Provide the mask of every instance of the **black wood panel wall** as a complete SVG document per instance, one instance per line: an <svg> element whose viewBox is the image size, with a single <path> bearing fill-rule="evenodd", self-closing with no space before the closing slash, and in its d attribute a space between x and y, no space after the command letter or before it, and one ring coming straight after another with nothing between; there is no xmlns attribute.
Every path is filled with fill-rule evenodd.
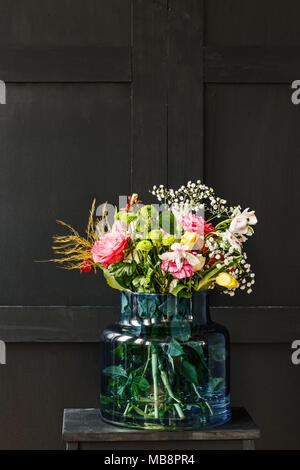
<svg viewBox="0 0 300 470"><path fill-rule="evenodd" d="M137 191L143 199L149 198L147 189L154 184L180 185L191 179L204 179L233 204L238 203L256 209L259 220L255 236L249 242L249 256L258 277L253 296L239 295L235 299L213 295L213 317L229 327L233 344L232 391L234 404L245 405L262 428L261 448L300 448L300 438L297 427L300 416L296 391L300 384L300 370L290 362L290 343L300 337L298 288L299 270L298 228L299 174L299 137L300 109L291 103L291 82L300 78L299 2L294 0L73 0L0 0L0 79L7 83L7 105L0 105L0 216L2 229L0 233L1 266L0 277L0 339L7 341L7 365L0 367L0 448L61 448L60 433L62 408L98 406L98 339L100 330L118 316L118 294L108 288L100 276L69 273L49 264L33 262L51 257L51 234L59 232L54 219L66 220L84 230L92 198L118 203L118 196Z"/></svg>

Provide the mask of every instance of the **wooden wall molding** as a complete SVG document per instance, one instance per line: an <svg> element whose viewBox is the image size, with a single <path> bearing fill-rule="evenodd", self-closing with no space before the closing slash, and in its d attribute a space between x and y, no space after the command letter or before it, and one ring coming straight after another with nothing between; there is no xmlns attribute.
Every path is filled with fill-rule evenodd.
<svg viewBox="0 0 300 470"><path fill-rule="evenodd" d="M0 339L9 342L57 342L94 343L99 341L101 331L110 324L118 320L120 313L118 306L27 306L0 306ZM278 306L274 307L254 306L252 307L211 307L211 313L213 320L226 326L230 332L232 343L289 343L300 337L300 307L294 307Z"/></svg>
<svg viewBox="0 0 300 470"><path fill-rule="evenodd" d="M206 47L204 52L205 56L205 83L267 83L269 84L289 83L300 77L300 47L251 47Z"/></svg>
<svg viewBox="0 0 300 470"><path fill-rule="evenodd" d="M0 49L0 78L6 82L24 83L75 82L131 82L131 50L129 46L121 46L119 47L70 47L48 48L5 48Z"/></svg>

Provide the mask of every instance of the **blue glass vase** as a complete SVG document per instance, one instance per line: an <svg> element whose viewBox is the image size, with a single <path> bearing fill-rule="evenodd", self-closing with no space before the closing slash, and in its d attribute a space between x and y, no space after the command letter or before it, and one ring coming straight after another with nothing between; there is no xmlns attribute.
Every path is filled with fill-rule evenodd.
<svg viewBox="0 0 300 470"><path fill-rule="evenodd" d="M229 348L229 334L225 327L211 321L209 311L207 292L196 293L190 298L181 298L168 294L152 294L121 292L121 321L104 331L101 340L101 402L100 406L102 418L109 423L135 428L165 430L196 429L212 427L225 423L231 419L229 372L230 365Z"/></svg>

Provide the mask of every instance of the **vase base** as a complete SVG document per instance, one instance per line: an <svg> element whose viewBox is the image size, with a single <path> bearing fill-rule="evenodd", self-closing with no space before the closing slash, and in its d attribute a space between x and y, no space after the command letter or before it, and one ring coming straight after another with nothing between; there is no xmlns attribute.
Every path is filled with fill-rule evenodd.
<svg viewBox="0 0 300 470"><path fill-rule="evenodd" d="M211 415L206 417L196 416L195 415L186 417L182 419L154 419L145 421L142 416L140 420L139 418L132 418L114 414L105 410L100 410L102 420L110 424L133 429L165 431L176 431L187 430L208 429L223 425L231 420L231 409L229 405L227 405L226 409L222 410L222 413Z"/></svg>

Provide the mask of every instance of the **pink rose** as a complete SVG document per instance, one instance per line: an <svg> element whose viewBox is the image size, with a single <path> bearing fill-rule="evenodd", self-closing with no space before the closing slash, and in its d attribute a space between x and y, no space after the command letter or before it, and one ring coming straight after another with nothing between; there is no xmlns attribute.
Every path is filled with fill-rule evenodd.
<svg viewBox="0 0 300 470"><path fill-rule="evenodd" d="M185 231L198 233L198 234L206 236L209 232L213 232L216 230L215 229L211 223L206 223L204 219L200 216L197 216L191 213L189 214L181 217L181 221L180 222Z"/></svg>
<svg viewBox="0 0 300 470"><path fill-rule="evenodd" d="M106 269L111 263L118 263L123 260L125 255L123 251L129 247L127 237L122 233L116 231L114 232L108 233L99 239L101 240L96 241L91 251L93 255L93 259L95 263L102 263Z"/></svg>
<svg viewBox="0 0 300 470"><path fill-rule="evenodd" d="M183 262L182 266L179 270L175 261L168 261L166 260L161 263L161 269L166 272L170 272L173 276L179 279L187 278L188 277L192 276L195 272L195 271L191 265L185 259Z"/></svg>

